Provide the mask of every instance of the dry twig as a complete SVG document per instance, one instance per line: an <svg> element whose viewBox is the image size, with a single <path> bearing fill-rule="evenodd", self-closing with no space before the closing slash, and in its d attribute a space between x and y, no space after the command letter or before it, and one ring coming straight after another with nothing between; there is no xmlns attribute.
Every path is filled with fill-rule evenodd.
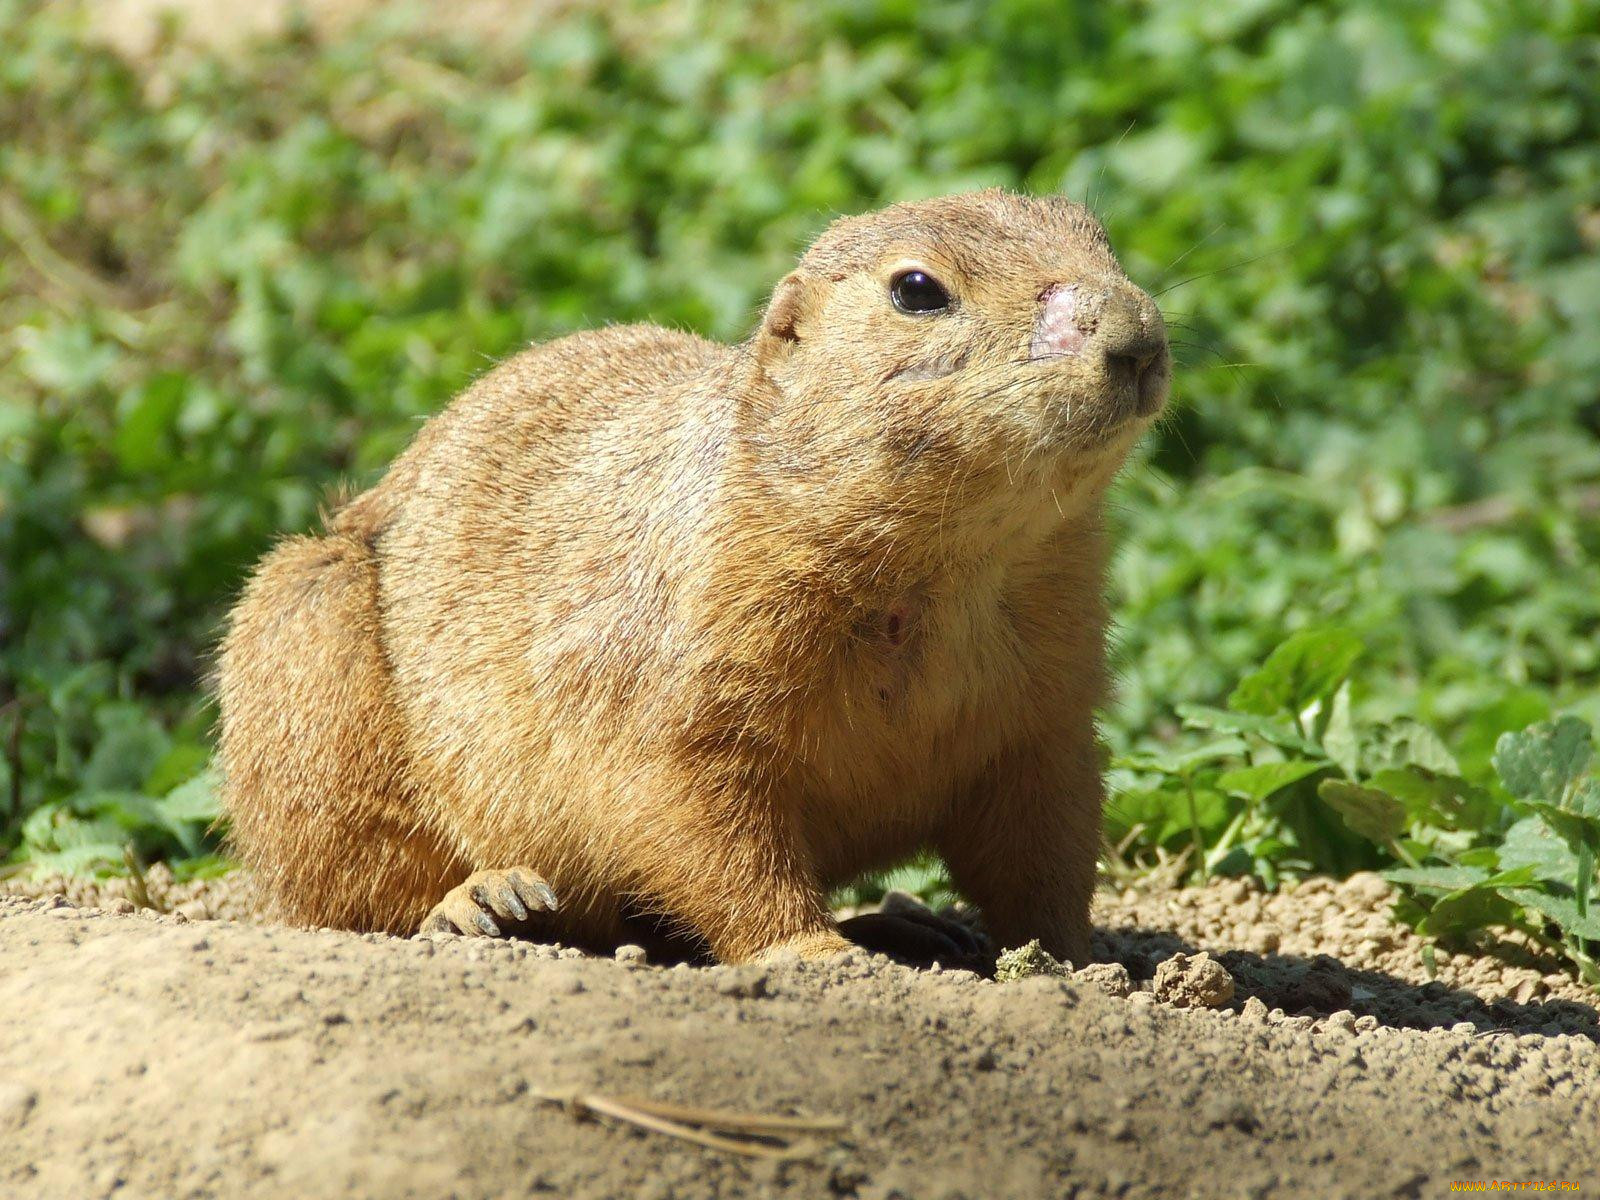
<svg viewBox="0 0 1600 1200"><path fill-rule="evenodd" d="M572 1092L537 1092L536 1098L563 1106L575 1116L604 1116L725 1152L761 1158L799 1158L819 1148L821 1135L840 1135L848 1130L847 1123L840 1119L753 1115L725 1110L706 1109L636 1098L616 1098Z"/></svg>

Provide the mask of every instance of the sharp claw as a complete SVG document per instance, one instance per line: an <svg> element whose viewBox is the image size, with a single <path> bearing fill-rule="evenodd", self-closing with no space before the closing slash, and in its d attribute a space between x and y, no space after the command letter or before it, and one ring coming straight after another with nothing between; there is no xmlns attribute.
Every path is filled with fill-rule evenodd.
<svg viewBox="0 0 1600 1200"><path fill-rule="evenodd" d="M550 911L554 911L558 909L557 897L551 888L541 880L534 882L534 887L539 897Z"/></svg>
<svg viewBox="0 0 1600 1200"><path fill-rule="evenodd" d="M511 889L515 891L518 898L530 911L537 911L543 907L542 901L533 885L533 877L526 872L519 869L509 873L509 881Z"/></svg>
<svg viewBox="0 0 1600 1200"><path fill-rule="evenodd" d="M486 937L499 937L501 932L494 920L485 913L479 912L474 915L474 924Z"/></svg>
<svg viewBox="0 0 1600 1200"><path fill-rule="evenodd" d="M529 914L513 884L507 883L499 891L500 899L515 921L527 921Z"/></svg>

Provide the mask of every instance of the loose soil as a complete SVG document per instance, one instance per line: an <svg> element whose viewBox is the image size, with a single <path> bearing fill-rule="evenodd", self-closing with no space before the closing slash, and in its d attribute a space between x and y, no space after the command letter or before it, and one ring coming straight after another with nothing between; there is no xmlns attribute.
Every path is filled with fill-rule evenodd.
<svg viewBox="0 0 1600 1200"><path fill-rule="evenodd" d="M0 897L0 1002L9 1016L0 1046L0 1194L9 1197L720 1197L1275 1196L1446 1196L1451 1180L1569 1180L1600 1187L1600 1040L1594 994L1510 946L1498 957L1442 956L1429 982L1416 939L1387 920L1388 889L1370 875L1265 894L1241 882L1101 896L1094 966L998 983L961 970L914 970L860 953L820 966L665 968L529 943L404 939L279 928L236 919L247 889L233 879L179 886L158 870L146 882L155 909L133 909L124 881L63 885L58 895ZM574 1094L639 1098L749 1113L839 1117L848 1125L800 1159L762 1160L716 1150L545 1100Z"/></svg>

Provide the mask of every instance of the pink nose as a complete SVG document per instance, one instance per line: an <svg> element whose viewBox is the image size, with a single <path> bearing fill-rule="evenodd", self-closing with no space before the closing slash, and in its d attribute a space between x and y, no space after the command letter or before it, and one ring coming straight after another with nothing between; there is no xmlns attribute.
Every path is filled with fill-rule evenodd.
<svg viewBox="0 0 1600 1200"><path fill-rule="evenodd" d="M1076 285L1058 285L1051 288L1046 294L1043 307L1038 317L1030 348L1030 357L1035 359L1080 353L1090 336L1082 325L1089 324L1092 331L1092 322L1083 321L1080 288Z"/></svg>

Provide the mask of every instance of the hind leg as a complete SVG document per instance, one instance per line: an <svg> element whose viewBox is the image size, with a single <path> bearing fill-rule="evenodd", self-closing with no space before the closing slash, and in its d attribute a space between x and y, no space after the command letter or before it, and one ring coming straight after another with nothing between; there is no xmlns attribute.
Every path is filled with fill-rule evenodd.
<svg viewBox="0 0 1600 1200"><path fill-rule="evenodd" d="M218 668L224 802L232 820L231 845L253 873L267 915L293 924L411 933L438 900L472 867L436 828L409 774L403 728L392 701L390 676L381 641L377 565L365 539L337 533L324 538L291 538L263 561L232 615Z"/></svg>

